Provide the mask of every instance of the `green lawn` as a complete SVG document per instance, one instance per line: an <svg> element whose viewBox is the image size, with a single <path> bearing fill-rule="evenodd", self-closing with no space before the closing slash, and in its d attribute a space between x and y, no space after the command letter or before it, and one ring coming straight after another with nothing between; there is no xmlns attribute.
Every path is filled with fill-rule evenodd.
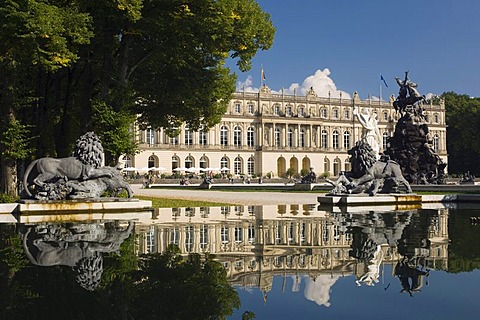
<svg viewBox="0 0 480 320"><path fill-rule="evenodd" d="M210 202L208 201L188 200L182 199L162 198L139 196L135 198L143 200L148 200L152 201L152 206L155 208L169 208L192 207L203 207L224 206L230 206L234 205L230 203Z"/></svg>

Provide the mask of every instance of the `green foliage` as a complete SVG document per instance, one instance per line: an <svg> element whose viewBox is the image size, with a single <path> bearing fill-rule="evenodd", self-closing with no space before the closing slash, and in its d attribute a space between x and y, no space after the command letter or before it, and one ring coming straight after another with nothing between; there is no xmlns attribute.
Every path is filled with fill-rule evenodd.
<svg viewBox="0 0 480 320"><path fill-rule="evenodd" d="M2 146L3 153L2 156L5 159L16 160L25 158L34 151L33 149L28 147L28 144L31 139L30 134L29 126L23 125L18 120L14 120L7 124L6 130L0 134L0 143Z"/></svg>
<svg viewBox="0 0 480 320"><path fill-rule="evenodd" d="M4 193L0 193L0 203L13 203L17 201L18 199L18 197L14 197L10 195Z"/></svg>
<svg viewBox="0 0 480 320"><path fill-rule="evenodd" d="M26 259L22 245L22 241L19 235L3 232L1 232L2 237L0 240L0 265L4 265L10 275L14 274L27 265L29 263Z"/></svg>
<svg viewBox="0 0 480 320"><path fill-rule="evenodd" d="M103 102L98 102L93 105L93 128L95 132L99 132L104 150L112 155L114 162L122 154L133 154L138 152L132 128L132 124L135 120L135 116L125 111L116 111Z"/></svg>
<svg viewBox="0 0 480 320"><path fill-rule="evenodd" d="M480 98L473 98L467 95L460 95L453 92L445 92L442 96L445 100L447 131L447 149L449 154L448 169L450 173L454 173L461 174L468 171L473 174L480 175L480 168L478 164L480 161L480 132L479 128L480 118Z"/></svg>
<svg viewBox="0 0 480 320"><path fill-rule="evenodd" d="M134 305L139 306L137 318L190 319L224 319L240 306L240 301L237 293L228 282L225 269L219 262L214 261L210 255L206 254L203 260L199 254L190 254L187 260L182 259L176 246L171 246L165 254L146 256L142 265L138 280L143 279L138 285L139 294L135 298Z"/></svg>
<svg viewBox="0 0 480 320"><path fill-rule="evenodd" d="M301 176L305 176L309 174L310 170L308 169L301 169L300 174Z"/></svg>
<svg viewBox="0 0 480 320"><path fill-rule="evenodd" d="M287 177L290 178L295 174L295 172L294 168L288 168L285 174L286 174Z"/></svg>

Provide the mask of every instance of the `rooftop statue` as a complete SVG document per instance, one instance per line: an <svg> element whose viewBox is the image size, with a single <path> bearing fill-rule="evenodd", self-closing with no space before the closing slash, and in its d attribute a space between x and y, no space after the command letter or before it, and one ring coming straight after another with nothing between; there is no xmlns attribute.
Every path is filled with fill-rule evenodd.
<svg viewBox="0 0 480 320"><path fill-rule="evenodd" d="M75 148L73 156L65 158L41 158L33 161L27 168L24 175L23 182L26 197L41 200L56 200L90 198L98 198L107 191L113 192L114 194L123 189L127 191L129 198L133 195L132 188L125 182L118 169L111 167L101 167L103 156L103 148L99 138L92 132L87 132L76 141Z"/></svg>

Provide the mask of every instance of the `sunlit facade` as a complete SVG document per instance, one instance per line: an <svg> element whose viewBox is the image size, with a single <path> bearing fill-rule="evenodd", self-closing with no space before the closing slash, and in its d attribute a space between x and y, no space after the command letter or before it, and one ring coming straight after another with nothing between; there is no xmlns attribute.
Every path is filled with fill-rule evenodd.
<svg viewBox="0 0 480 320"><path fill-rule="evenodd" d="M161 167L170 172L177 168L227 168L230 173L235 174L265 175L270 172L273 176L283 176L290 167L296 174L313 166L317 174L328 173L336 176L343 170L350 170L347 152L361 136L362 126L353 115L354 106L361 108L371 108L378 114L379 128L383 138L383 144L380 151L385 147L387 138L393 135L396 121L399 116L392 107L393 97L389 101L369 100L360 100L357 94L348 99L325 97L318 97L314 90L310 89L306 96L288 95L273 93L265 85L258 93L236 92L231 100L227 111L220 122L208 130L194 132L184 126L177 137L168 137L163 129L155 130L151 129L137 130L136 134L141 153L127 159L128 165L139 168L146 167ZM445 109L444 104L441 100L439 104L428 103L424 105L425 112L433 142L433 147L445 163L447 163Z"/></svg>

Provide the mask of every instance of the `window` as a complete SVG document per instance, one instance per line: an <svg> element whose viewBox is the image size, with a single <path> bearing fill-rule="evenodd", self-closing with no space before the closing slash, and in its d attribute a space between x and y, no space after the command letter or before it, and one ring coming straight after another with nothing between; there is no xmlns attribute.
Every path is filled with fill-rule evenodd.
<svg viewBox="0 0 480 320"><path fill-rule="evenodd" d="M289 128L287 132L287 146L289 147L293 147L293 129L291 128Z"/></svg>
<svg viewBox="0 0 480 320"><path fill-rule="evenodd" d="M252 104L248 104L247 106L247 110L249 114L254 114L254 105Z"/></svg>
<svg viewBox="0 0 480 320"><path fill-rule="evenodd" d="M386 150L388 145L389 138L389 134L386 132L385 131L382 135L383 145L383 150Z"/></svg>
<svg viewBox="0 0 480 320"><path fill-rule="evenodd" d="M156 157L152 155L150 157L149 155L148 162L148 168L152 168L157 166L156 163Z"/></svg>
<svg viewBox="0 0 480 320"><path fill-rule="evenodd" d="M236 174L237 175L242 173L242 159L240 157L236 157L234 160L234 174Z"/></svg>
<svg viewBox="0 0 480 320"><path fill-rule="evenodd" d="M306 137L305 130L303 129L301 129L299 135L299 146L302 147L302 148L306 146Z"/></svg>
<svg viewBox="0 0 480 320"><path fill-rule="evenodd" d="M186 252L192 252L194 247L194 230L193 226L189 226L185 227L185 248Z"/></svg>
<svg viewBox="0 0 480 320"><path fill-rule="evenodd" d="M229 168L228 162L228 158L224 156L224 157L221 158L220 163L221 168Z"/></svg>
<svg viewBox="0 0 480 320"><path fill-rule="evenodd" d="M286 115L288 116L292 116L292 108L289 104L286 108Z"/></svg>
<svg viewBox="0 0 480 320"><path fill-rule="evenodd" d="M225 126L221 126L220 131L220 144L223 146L227 146L228 144L228 128Z"/></svg>
<svg viewBox="0 0 480 320"><path fill-rule="evenodd" d="M280 105L276 104L274 106L274 114L276 115L280 115Z"/></svg>
<svg viewBox="0 0 480 320"><path fill-rule="evenodd" d="M155 228L154 226L150 226L150 227L146 234L146 253L153 253L155 248Z"/></svg>
<svg viewBox="0 0 480 320"><path fill-rule="evenodd" d="M221 229L221 240L222 244L225 244L229 242L230 241L229 236L229 227L227 226L222 226Z"/></svg>
<svg viewBox="0 0 480 320"><path fill-rule="evenodd" d="M435 123L439 123L439 115L438 114L434 114L433 121Z"/></svg>
<svg viewBox="0 0 480 320"><path fill-rule="evenodd" d="M255 132L253 127L249 127L247 130L247 144L249 147L253 147L255 144L254 135L255 137Z"/></svg>
<svg viewBox="0 0 480 320"><path fill-rule="evenodd" d="M241 104L239 103L235 103L234 110L235 114L236 112L237 114L241 112Z"/></svg>
<svg viewBox="0 0 480 320"><path fill-rule="evenodd" d="M247 174L252 175L254 174L255 164L254 158L253 157L249 157L249 159L247 161Z"/></svg>
<svg viewBox="0 0 480 320"><path fill-rule="evenodd" d="M255 225L253 224L249 224L248 227L248 241L250 244L254 244L255 242Z"/></svg>
<svg viewBox="0 0 480 320"><path fill-rule="evenodd" d="M335 107L332 111L332 118L337 119L339 118L339 110L336 108Z"/></svg>
<svg viewBox="0 0 480 320"><path fill-rule="evenodd" d="M338 176L340 172L341 166L340 160L337 158L335 158L333 162L333 174L334 176Z"/></svg>
<svg viewBox="0 0 480 320"><path fill-rule="evenodd" d="M305 108L303 107L299 107L298 110L298 115L302 117L305 116Z"/></svg>
<svg viewBox="0 0 480 320"><path fill-rule="evenodd" d="M388 113L389 112L385 111L383 113L383 119L384 121L388 121Z"/></svg>
<svg viewBox="0 0 480 320"><path fill-rule="evenodd" d="M185 145L192 145L193 143L193 134L189 129L188 127L185 127L184 136L185 137L184 142Z"/></svg>
<svg viewBox="0 0 480 320"><path fill-rule="evenodd" d="M276 128L275 131L275 145L276 147L280 147L281 143L281 132L279 128Z"/></svg>
<svg viewBox="0 0 480 320"><path fill-rule="evenodd" d="M234 129L234 136L233 138L234 146L238 147L242 146L242 130L239 126L235 126Z"/></svg>
<svg viewBox="0 0 480 320"><path fill-rule="evenodd" d="M350 149L350 135L349 131L345 131L343 137L343 145L344 149Z"/></svg>
<svg viewBox="0 0 480 320"><path fill-rule="evenodd" d="M436 133L433 138L433 148L435 152L438 152L439 150L439 137Z"/></svg>
<svg viewBox="0 0 480 320"><path fill-rule="evenodd" d="M322 241L324 242L328 242L330 236L330 232L329 225L325 224L323 225L322 226Z"/></svg>
<svg viewBox="0 0 480 320"><path fill-rule="evenodd" d="M198 132L199 138L199 144L202 145L207 145L207 132L203 129L202 129Z"/></svg>
<svg viewBox="0 0 480 320"><path fill-rule="evenodd" d="M330 162L328 158L324 158L324 172L330 172Z"/></svg>
<svg viewBox="0 0 480 320"><path fill-rule="evenodd" d="M133 163L131 157L126 155L126 156L123 157L122 160L124 163L124 168L133 167Z"/></svg>
<svg viewBox="0 0 480 320"><path fill-rule="evenodd" d="M199 161L199 167L204 169L208 167L208 162L209 164L208 158L206 156L202 156Z"/></svg>
<svg viewBox="0 0 480 320"><path fill-rule="evenodd" d="M346 119L350 119L350 110L348 109L344 109L344 118Z"/></svg>
<svg viewBox="0 0 480 320"><path fill-rule="evenodd" d="M208 243L208 225L201 225L200 230L200 248L203 250L207 249Z"/></svg>
<svg viewBox="0 0 480 320"><path fill-rule="evenodd" d="M145 140L147 144L155 144L155 137L154 130L151 128L147 128L145 132L146 136L146 140Z"/></svg>
<svg viewBox="0 0 480 320"><path fill-rule="evenodd" d="M320 112L322 118L327 118L327 110L326 108L322 108Z"/></svg>
<svg viewBox="0 0 480 320"><path fill-rule="evenodd" d="M179 167L179 163L180 161L178 157L176 156L172 156L172 171L177 168Z"/></svg>
<svg viewBox="0 0 480 320"><path fill-rule="evenodd" d="M335 149L339 149L339 134L337 130L334 130L332 134L333 141L332 145L334 150Z"/></svg>
<svg viewBox="0 0 480 320"><path fill-rule="evenodd" d="M240 243L243 242L243 228L239 226L236 226L234 232L235 241L236 243Z"/></svg>
<svg viewBox="0 0 480 320"><path fill-rule="evenodd" d="M328 148L328 132L326 130L322 130L321 133L321 147L324 148Z"/></svg>
<svg viewBox="0 0 480 320"><path fill-rule="evenodd" d="M174 244L178 246L179 242L180 235L180 231L179 228L172 228L170 231L170 244Z"/></svg>
<svg viewBox="0 0 480 320"><path fill-rule="evenodd" d="M179 139L178 134L177 136L171 137L169 139L170 144L174 145L178 145L179 143Z"/></svg>
<svg viewBox="0 0 480 320"><path fill-rule="evenodd" d="M194 160L192 156L187 156L185 159L185 166L186 168L190 168L194 167Z"/></svg>

